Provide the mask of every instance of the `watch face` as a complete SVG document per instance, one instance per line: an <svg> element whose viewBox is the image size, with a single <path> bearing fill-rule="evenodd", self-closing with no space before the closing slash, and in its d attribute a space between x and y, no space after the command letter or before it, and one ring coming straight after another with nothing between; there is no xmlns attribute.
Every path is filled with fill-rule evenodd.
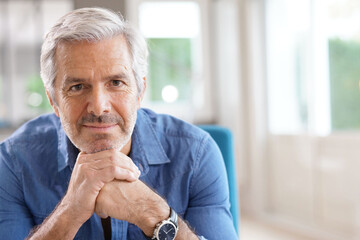
<svg viewBox="0 0 360 240"><path fill-rule="evenodd" d="M160 229L159 230L158 235L158 239L161 240L172 240L174 239L176 234L176 230L174 225L170 223L165 223L167 224L162 225Z"/></svg>

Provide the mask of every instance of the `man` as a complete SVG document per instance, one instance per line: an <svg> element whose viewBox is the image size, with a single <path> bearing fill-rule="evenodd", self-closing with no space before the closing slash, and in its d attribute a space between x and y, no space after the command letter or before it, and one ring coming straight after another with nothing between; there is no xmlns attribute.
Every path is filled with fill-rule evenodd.
<svg viewBox="0 0 360 240"><path fill-rule="evenodd" d="M48 97L55 114L44 115L25 124L0 146L0 235L2 239L108 239L227 239L237 239L230 215L226 175L220 152L209 135L195 127L167 115L159 115L149 110L140 108L146 85L147 49L145 41L122 17L106 9L88 8L73 11L61 18L45 37L41 55L41 74Z"/></svg>

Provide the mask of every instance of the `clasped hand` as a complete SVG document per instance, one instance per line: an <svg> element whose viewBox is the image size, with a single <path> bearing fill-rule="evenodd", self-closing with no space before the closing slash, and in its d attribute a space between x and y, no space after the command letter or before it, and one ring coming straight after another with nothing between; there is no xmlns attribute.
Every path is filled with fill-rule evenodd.
<svg viewBox="0 0 360 240"><path fill-rule="evenodd" d="M129 157L119 151L112 149L91 154L87 154L82 152L78 155L71 177L67 192L61 203L65 205L71 209L75 219L81 222L85 222L91 217L95 210L96 206L96 201L101 190L106 184L111 182L116 179L128 182L132 182L138 180L140 172L136 166Z"/></svg>
<svg viewBox="0 0 360 240"><path fill-rule="evenodd" d="M165 200L158 195L142 182L139 180L140 172L136 166L129 157L119 151L113 149L91 154L79 153L76 163L73 170L67 192L61 203L70 209L75 220L82 224L90 218L94 212L104 218L108 216L118 219L127 221L137 225L145 232L151 233L151 226L155 225L159 218L166 218L169 214L169 208Z"/></svg>

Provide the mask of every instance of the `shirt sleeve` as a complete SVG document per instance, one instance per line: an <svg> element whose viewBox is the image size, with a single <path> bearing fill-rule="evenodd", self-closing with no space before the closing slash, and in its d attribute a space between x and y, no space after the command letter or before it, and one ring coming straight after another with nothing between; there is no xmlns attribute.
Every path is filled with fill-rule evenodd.
<svg viewBox="0 0 360 240"><path fill-rule="evenodd" d="M34 225L32 216L29 212L24 200L21 182L15 172L20 170L16 168L10 153L9 152L10 149L9 144L4 143L0 145L0 233L1 239L25 239Z"/></svg>
<svg viewBox="0 0 360 240"><path fill-rule="evenodd" d="M229 193L225 165L220 151L214 140L209 136L207 135L200 146L196 159L193 178L192 177L190 188L190 199L188 208L184 216L185 219L199 236L209 240L216 239L224 239L233 240L238 239L233 223L232 217L230 211Z"/></svg>

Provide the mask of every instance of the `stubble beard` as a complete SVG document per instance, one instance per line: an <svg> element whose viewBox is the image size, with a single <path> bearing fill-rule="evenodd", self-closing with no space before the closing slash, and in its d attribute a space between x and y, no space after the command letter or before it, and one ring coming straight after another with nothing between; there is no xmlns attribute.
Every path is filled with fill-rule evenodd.
<svg viewBox="0 0 360 240"><path fill-rule="evenodd" d="M120 117L121 116L117 117L117 123L120 128L121 134L115 140L109 139L109 134L97 134L92 137L92 143L83 139L80 135L79 131L75 131L79 134L77 135L75 134L71 127L69 123L66 119L61 120L64 130L66 134L74 145L78 148L80 152L90 153L94 153L103 151L111 149L116 149L120 151L130 140L134 129L137 117L137 110L128 117L127 121ZM81 122L83 123L87 121L85 116ZM125 125L127 122L127 126Z"/></svg>

